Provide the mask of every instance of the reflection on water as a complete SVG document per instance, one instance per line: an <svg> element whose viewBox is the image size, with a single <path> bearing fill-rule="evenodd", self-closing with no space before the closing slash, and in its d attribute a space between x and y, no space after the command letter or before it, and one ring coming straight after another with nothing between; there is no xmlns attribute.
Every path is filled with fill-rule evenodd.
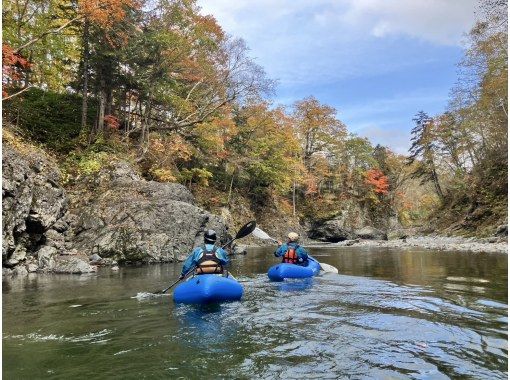
<svg viewBox="0 0 510 380"><path fill-rule="evenodd" d="M92 276L30 276L3 283L3 375L7 378L45 378L60 379L92 377L96 379L117 378L324 378L391 378L440 379L464 377L483 379L507 378L507 256L493 255L364 249L316 248L311 251L319 260L340 268L340 275L326 274L315 278L274 283L268 281L266 271L275 261L269 249L255 249L234 261L232 270L246 290L242 302L205 306L173 305L170 295L153 295L154 291L163 289L179 275L180 265L169 265L123 268L117 273L105 269Z"/></svg>

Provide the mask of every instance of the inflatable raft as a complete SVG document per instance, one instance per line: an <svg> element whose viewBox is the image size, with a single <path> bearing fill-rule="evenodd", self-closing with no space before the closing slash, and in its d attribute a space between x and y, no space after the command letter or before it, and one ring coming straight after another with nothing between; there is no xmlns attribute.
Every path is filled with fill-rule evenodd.
<svg viewBox="0 0 510 380"><path fill-rule="evenodd" d="M216 274L204 274L194 276L177 286L174 291L173 296L174 302L178 303L195 304L201 304L240 300L243 294L243 287L230 274L226 277Z"/></svg>
<svg viewBox="0 0 510 380"><path fill-rule="evenodd" d="M282 281L287 278L307 278L312 277L319 274L320 268L320 263L312 257L310 255L306 266L296 265L297 264L282 263L272 266L268 271L268 276L270 280L275 281Z"/></svg>

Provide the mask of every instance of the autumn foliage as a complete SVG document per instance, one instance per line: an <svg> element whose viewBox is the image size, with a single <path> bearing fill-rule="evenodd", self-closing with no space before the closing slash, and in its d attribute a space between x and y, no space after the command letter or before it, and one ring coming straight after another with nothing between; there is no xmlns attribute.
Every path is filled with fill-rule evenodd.
<svg viewBox="0 0 510 380"><path fill-rule="evenodd" d="M410 154L407 159L348 131L348 127L339 119L335 108L310 95L286 107L274 105L269 99L275 84L249 55L249 48L243 40L227 35L214 17L203 15L197 0L79 0L72 2L41 0L27 13L18 1L6 0L3 4L2 72L4 89L23 88L24 94L5 103L5 112L14 124L37 132L36 137L49 146L65 146L66 153L79 144L72 139L80 134L88 144L122 142L133 155L147 178L163 182L180 181L195 190L208 185L225 192L227 205L236 190L260 205L275 195L295 213L310 219L335 216L347 202L357 203L364 209L387 215L408 215L399 219L411 222L430 214L436 203L469 199L475 204L499 201L505 206L507 190L507 48L506 11L501 13L504 19L477 23L470 35L471 43L461 66L470 80L455 90L447 113L433 117L421 111L414 120ZM74 97L67 107L54 99L70 97ZM82 110L82 124L76 124L74 113ZM497 1L481 0L492 11ZM50 138L59 144L48 144ZM109 155L116 147L104 152Z"/></svg>
<svg viewBox="0 0 510 380"><path fill-rule="evenodd" d="M126 10L129 8L139 8L139 3L135 0L79 0L78 5L80 12L91 22L107 30L111 29L126 17Z"/></svg>
<svg viewBox="0 0 510 380"><path fill-rule="evenodd" d="M373 190L375 193L383 195L388 193L389 187L388 177L384 175L382 171L378 169L370 169L365 173L366 177L366 183L372 186Z"/></svg>
<svg viewBox="0 0 510 380"><path fill-rule="evenodd" d="M30 62L20 54L15 52L15 50L8 44L4 43L2 46L2 82L3 86L2 93L2 98L8 95L6 89L14 83L12 82L19 81L22 77L22 72L28 70L30 67Z"/></svg>

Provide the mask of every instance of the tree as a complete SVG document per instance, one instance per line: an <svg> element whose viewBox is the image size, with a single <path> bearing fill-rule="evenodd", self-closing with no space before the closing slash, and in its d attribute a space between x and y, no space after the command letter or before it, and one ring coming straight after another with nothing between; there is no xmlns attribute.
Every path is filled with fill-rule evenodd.
<svg viewBox="0 0 510 380"><path fill-rule="evenodd" d="M309 97L297 102L293 104L294 116L296 132L301 142L304 163L307 168L311 167L312 156L315 154L330 155L338 153L347 134L345 125L336 118L336 110L332 107L326 105L320 104L318 100L313 97Z"/></svg>
<svg viewBox="0 0 510 380"><path fill-rule="evenodd" d="M440 199L444 201L444 195L439 182L439 178L437 172L436 154L437 148L435 143L434 126L433 119L427 115L424 111L419 111L413 119L415 126L411 132L412 136L411 140L412 144L409 150L410 154L408 158L408 165L418 161L418 168L412 173L412 177L417 178L421 178L423 183L427 181L432 181L437 194Z"/></svg>

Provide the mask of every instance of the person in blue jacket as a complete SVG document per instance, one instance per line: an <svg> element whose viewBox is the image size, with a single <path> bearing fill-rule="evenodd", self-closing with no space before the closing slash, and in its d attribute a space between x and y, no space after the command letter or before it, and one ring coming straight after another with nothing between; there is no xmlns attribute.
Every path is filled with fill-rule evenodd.
<svg viewBox="0 0 510 380"><path fill-rule="evenodd" d="M179 279L184 279L185 275L191 270L195 268L195 274L206 274L217 273L222 274L227 270L225 268L229 261L226 251L215 245L215 243L217 238L215 230L207 230L204 234L204 244L194 249L185 261Z"/></svg>
<svg viewBox="0 0 510 380"><path fill-rule="evenodd" d="M296 232L290 232L288 235L288 240L286 244L282 244L281 242L278 242L278 248L274 254L277 257L282 257L282 262L306 266L308 262L308 252L302 247L298 244L299 236Z"/></svg>

